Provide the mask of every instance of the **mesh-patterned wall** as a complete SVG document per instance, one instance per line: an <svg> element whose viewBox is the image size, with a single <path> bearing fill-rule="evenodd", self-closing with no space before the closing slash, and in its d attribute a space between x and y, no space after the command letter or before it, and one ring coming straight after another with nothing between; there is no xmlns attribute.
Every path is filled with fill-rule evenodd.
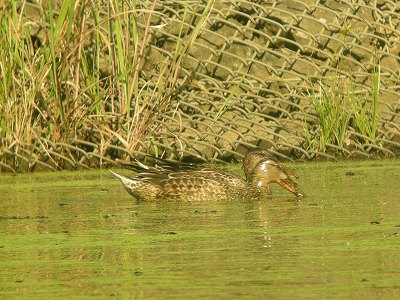
<svg viewBox="0 0 400 300"><path fill-rule="evenodd" d="M75 105L86 111L65 111L69 115L74 115L77 125L60 127L58 136L49 128L61 124L57 115L50 118L54 108L47 110L43 98L52 87L38 87L33 100L40 113L31 115L37 128L21 128L28 140L14 136L12 127L7 132L9 138L0 138L0 170L58 169L96 166L151 153L174 159L189 157L213 161L237 159L250 147L260 146L285 159L303 159L349 157L395 157L400 151L400 0L347 0L213 1L160 1L146 0L136 2L137 8L131 7L129 1L80 2L72 8L87 22L69 26L79 34L71 41L60 40L56 57L69 68L60 86L74 86L73 95L60 100L62 108ZM172 61L177 44L188 45L200 21L205 20L200 33L181 64L172 101L158 110L146 121L150 127L134 134L130 131L136 121L126 114L118 64L117 45L114 23L126 17L131 17L138 21L140 47L144 46L144 59L140 61L139 90L150 93L158 89L158 79L166 61ZM35 29L39 36L31 36L48 44L48 20L63 15L55 11L49 16L45 1L29 1L20 10L26 9L28 16L32 5L39 7L38 20L32 17L16 23ZM107 63L100 67L102 91L94 95L89 93L92 84L85 75L76 71L90 66L89 60L81 62L82 52L88 57L97 55ZM124 23L119 29L126 30L123 43L133 44L129 29L132 24ZM132 99L131 116L138 112L134 105L143 105L140 99ZM93 32L99 37L95 45L89 40ZM99 113L92 108L100 102L104 105ZM93 46L101 47L101 53L91 54ZM134 56L128 46L121 55ZM125 10L120 14L114 3L119 3ZM13 113L12 104L19 99L10 99L9 112ZM18 80L23 72L17 70L13 74ZM149 39L144 38L148 24L152 30L147 31ZM98 23L94 23L94 10L99 18ZM39 48L35 55L43 55L43 50Z"/></svg>
<svg viewBox="0 0 400 300"><path fill-rule="evenodd" d="M286 0L280 1L216 1L201 36L196 42L184 64L184 77L195 73L191 86L177 96L175 105L160 118L152 139L143 142L143 149L148 149L151 145L176 157L188 155L208 159L228 158L239 153L251 145L259 145L287 158L311 158L317 156L331 157L340 154L346 156L365 156L375 154L393 156L400 150L400 67L400 2L387 0L377 1L305 1ZM328 143L323 150L319 145L312 145L311 139L320 134L319 121L315 106L310 99L310 90L325 88L348 89L365 96L366 102L370 101L372 92L372 76L379 66L379 96L377 105L378 127L375 140L348 126L342 144ZM177 42L178 28L184 12L184 1L164 1L158 10L170 18L165 27L159 29L157 37L152 45L144 77L148 80L157 72L156 64ZM204 7L194 0L192 14L200 14ZM187 24L188 32L194 27Z"/></svg>

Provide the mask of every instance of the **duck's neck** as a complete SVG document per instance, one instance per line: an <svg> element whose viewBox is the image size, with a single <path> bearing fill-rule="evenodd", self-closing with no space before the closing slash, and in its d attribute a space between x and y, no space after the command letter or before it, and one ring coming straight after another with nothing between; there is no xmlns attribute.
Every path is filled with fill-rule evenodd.
<svg viewBox="0 0 400 300"><path fill-rule="evenodd" d="M249 197L255 198L260 197L263 195L267 195L270 194L270 189L268 184L260 180L256 180L251 178L247 180L246 193L247 193Z"/></svg>

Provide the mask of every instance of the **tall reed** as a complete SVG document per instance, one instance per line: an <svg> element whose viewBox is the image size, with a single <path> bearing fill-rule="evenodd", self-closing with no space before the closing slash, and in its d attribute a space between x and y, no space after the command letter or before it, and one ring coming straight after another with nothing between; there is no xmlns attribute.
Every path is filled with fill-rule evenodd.
<svg viewBox="0 0 400 300"><path fill-rule="evenodd" d="M185 2L182 17L179 21L179 30L174 49L158 63L158 73L149 81L144 81L140 77L149 46L159 27L167 25L166 23L151 25L154 21L160 19L168 23L168 17L154 10L158 1L154 1L150 10L136 10L122 14L118 12L117 6L113 7L111 12L115 16L112 20L115 24L116 52L113 59L118 62L120 77L119 83L122 85L120 97L121 114L127 117L127 130L121 133L110 130L129 151L136 150L142 139L148 132L155 118L167 109L174 103L176 96L184 86L190 82L190 78L181 73L182 65L195 41L199 36L207 18L212 9L214 1L208 0L199 16L190 12L191 8L189 1ZM143 14L144 28L138 28L138 12ZM191 33L183 39L183 31L190 27L194 23Z"/></svg>
<svg viewBox="0 0 400 300"><path fill-rule="evenodd" d="M368 136L372 141L376 138L378 123L377 109L380 87L380 64L374 64L371 75L371 84L370 101L364 97L356 94L353 87L350 97L355 106L354 113L354 117L357 128L359 132L363 135Z"/></svg>
<svg viewBox="0 0 400 300"><path fill-rule="evenodd" d="M114 0L104 1L48 1L45 8L27 2L8 1L0 14L0 167L12 170L33 169L38 163L50 168L76 167L81 164L82 159L91 160L83 154L90 152L102 161L106 152L120 146L132 154L154 127L160 114L176 103L176 96L184 86L190 84L190 76L181 72L181 67L202 30L214 4L213 0L203 3L200 12L192 11L191 2L185 1L180 19L172 20L163 13L157 0L144 7L144 2ZM168 53L162 53L156 69L146 73L144 69L146 59L160 28L170 25L172 21L180 26L179 34L175 37L173 50ZM36 10L35 21L28 14L27 5Z"/></svg>

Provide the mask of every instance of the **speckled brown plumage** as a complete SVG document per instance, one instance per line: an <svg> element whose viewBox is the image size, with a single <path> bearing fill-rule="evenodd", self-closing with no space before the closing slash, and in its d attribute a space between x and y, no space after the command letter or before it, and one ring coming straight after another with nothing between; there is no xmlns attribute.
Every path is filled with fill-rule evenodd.
<svg viewBox="0 0 400 300"><path fill-rule="evenodd" d="M220 200L237 199L246 199L257 198L266 194L270 194L269 183L276 182L299 197L305 196L291 178L298 178L294 173L275 160L269 159L266 151L256 148L248 152L244 158L243 165L246 181L236 175L214 168L201 166L187 165L177 165L173 166L162 163L154 167L150 167L138 162L135 168L141 170L133 177L123 176L111 171L113 175L120 179L127 191L135 198L141 200L154 200L171 199L191 201L198 201L216 199Z"/></svg>

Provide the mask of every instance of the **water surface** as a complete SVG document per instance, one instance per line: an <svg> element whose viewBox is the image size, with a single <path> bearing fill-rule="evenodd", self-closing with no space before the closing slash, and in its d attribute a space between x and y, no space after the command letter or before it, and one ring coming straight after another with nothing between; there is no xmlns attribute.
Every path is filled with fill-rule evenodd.
<svg viewBox="0 0 400 300"><path fill-rule="evenodd" d="M205 202L201 203L159 202L137 202L123 190L121 184L106 171L93 171L0 175L0 298L86 298L169 299L235 299L239 298L258 299L400 299L400 161L369 161L345 163L311 163L290 165L301 176L299 183L308 197L299 201L277 185L273 185L273 196L254 201Z"/></svg>

